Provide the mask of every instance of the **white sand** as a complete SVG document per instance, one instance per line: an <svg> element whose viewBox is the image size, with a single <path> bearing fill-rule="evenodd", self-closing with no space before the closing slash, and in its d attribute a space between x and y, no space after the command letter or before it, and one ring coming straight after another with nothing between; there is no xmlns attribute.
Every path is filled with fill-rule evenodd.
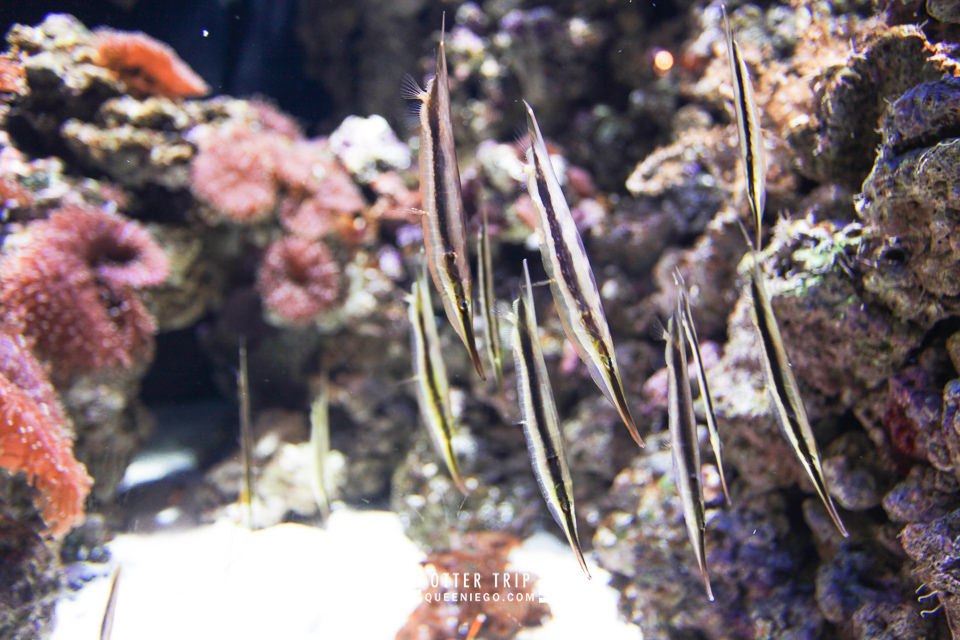
<svg viewBox="0 0 960 640"><path fill-rule="evenodd" d="M115 560L123 564L112 640L204 640L213 638L298 640L307 638L391 640L420 601L425 578L419 562L424 556L404 535L398 517L391 513L336 509L324 529L289 523L254 532L228 522L176 532L120 535L109 545ZM511 555L512 568L541 576L535 590L551 607L555 616L546 626L519 635L525 640L569 640L594 637L610 640L642 638L638 628L617 621L617 593L606 585L608 575L591 563L592 581L585 580L569 548L548 534L537 534ZM54 640L97 639L110 581L104 577L58 605Z"/></svg>

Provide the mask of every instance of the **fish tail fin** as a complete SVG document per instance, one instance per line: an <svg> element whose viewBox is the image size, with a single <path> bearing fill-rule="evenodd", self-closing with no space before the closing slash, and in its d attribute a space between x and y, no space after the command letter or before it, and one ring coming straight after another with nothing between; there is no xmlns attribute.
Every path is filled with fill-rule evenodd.
<svg viewBox="0 0 960 640"><path fill-rule="evenodd" d="M715 456L722 489L727 506L731 506L732 504L721 460L719 454L719 452L715 451Z"/></svg>
<svg viewBox="0 0 960 640"><path fill-rule="evenodd" d="M572 512L566 515L568 520L566 528L565 527L569 544L574 552L578 562L588 580L593 579L583 554L573 514Z"/></svg>
<svg viewBox="0 0 960 640"><path fill-rule="evenodd" d="M715 597L712 588L709 576L704 565L700 568L708 600L711 602L715 602Z"/></svg>
<svg viewBox="0 0 960 640"><path fill-rule="evenodd" d="M612 396L611 399L633 439L639 447L644 448L646 444L640 435L626 399L621 379L615 367L611 367L610 376Z"/></svg>
<svg viewBox="0 0 960 640"><path fill-rule="evenodd" d="M831 519L841 534L845 538L849 538L850 534L843 523L837 510L832 498L828 492L825 479L820 468L817 468L815 473L814 484L817 491Z"/></svg>
<svg viewBox="0 0 960 640"><path fill-rule="evenodd" d="M460 323L462 327L462 339L468 351L474 367L480 379L486 381L486 375L483 368L482 361L476 342L476 338L473 327L473 317L469 305L465 308L460 307Z"/></svg>
<svg viewBox="0 0 960 640"><path fill-rule="evenodd" d="M452 478L455 484L466 499L470 492L465 483L460 473L458 465L454 462L450 469Z"/></svg>
<svg viewBox="0 0 960 640"><path fill-rule="evenodd" d="M578 562L581 568L586 576L588 580L592 580L592 576L587 565L581 549L579 543L573 546Z"/></svg>

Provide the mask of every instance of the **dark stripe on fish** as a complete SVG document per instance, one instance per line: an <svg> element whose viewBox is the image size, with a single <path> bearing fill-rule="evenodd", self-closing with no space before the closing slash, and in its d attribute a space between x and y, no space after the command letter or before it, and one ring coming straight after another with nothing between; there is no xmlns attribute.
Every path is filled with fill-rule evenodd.
<svg viewBox="0 0 960 640"><path fill-rule="evenodd" d="M534 159L538 192L546 212L550 233L553 240L561 275L565 283L577 305L582 320L588 333L594 341L597 348L600 352L608 373L612 376L612 360L603 340L602 335L588 304L581 291L573 264L573 258L563 238L543 171L536 153L532 154Z"/></svg>
<svg viewBox="0 0 960 640"><path fill-rule="evenodd" d="M431 364L429 356L429 346L427 338L427 333L424 310L422 308L422 297L420 310L417 314L419 334L423 337L424 357L425 362L424 371L431 396L430 401L432 406L437 406L437 402L441 395L438 389L434 368ZM447 422L443 410L438 412L444 431L449 434L451 430L450 426Z"/></svg>
<svg viewBox="0 0 960 640"><path fill-rule="evenodd" d="M756 279L760 275L754 274L750 277L751 293L754 301L758 330L761 336L763 346L770 364L775 392L780 399L787 414L790 429L794 432L801 453L805 459L813 458L797 422L797 418L787 390L787 386L782 374L781 366L791 366L787 363L779 362L779 355L768 324L763 302L760 297L762 294L759 289ZM816 483L820 484L818 479L814 479ZM826 487L823 488L826 495Z"/></svg>
<svg viewBox="0 0 960 640"><path fill-rule="evenodd" d="M437 74L431 84L430 96L427 105L427 111L433 167L433 173L435 208L441 243L444 248L448 249L452 246L449 236L448 224L447 197L444 181L445 172L447 171L446 158L443 152L440 137L440 115L439 110L438 87L440 78Z"/></svg>
<svg viewBox="0 0 960 640"><path fill-rule="evenodd" d="M577 532L575 519L568 497L560 460L560 453L557 449L549 431L548 421L544 411L546 405L541 390L550 383L539 379L532 341L533 335L527 321L526 300L521 292L518 319L518 329L521 351L530 389L533 415L538 436L543 446L543 455L548 468L549 480L552 486L552 494L559 504L561 513L557 514L563 519L562 527L569 532L575 544L577 554L581 555L579 538ZM548 507L551 502L547 499Z"/></svg>
<svg viewBox="0 0 960 640"><path fill-rule="evenodd" d="M746 181L750 204L753 209L758 226L757 232L759 237L759 225L762 213L757 211L758 203L758 196L755 190L755 178L756 168L754 164L754 133L751 128L750 113L747 102L747 90L742 72L739 47L734 40L731 45L734 56L734 65L735 77L738 89L737 93L739 98L738 106L743 120L744 142L747 158L745 164Z"/></svg>

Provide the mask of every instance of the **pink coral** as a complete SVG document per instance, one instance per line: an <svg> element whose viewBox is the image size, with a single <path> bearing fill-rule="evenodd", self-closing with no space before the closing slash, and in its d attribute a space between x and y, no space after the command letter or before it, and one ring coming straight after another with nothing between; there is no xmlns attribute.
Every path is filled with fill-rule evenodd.
<svg viewBox="0 0 960 640"><path fill-rule="evenodd" d="M280 219L285 228L292 233L308 239L317 239L332 231L338 231L347 238L352 232L353 216L365 209L366 203L359 189L347 172L330 152L327 143L321 140L309 140L295 142L278 157L277 178L291 195L290 200L281 208Z"/></svg>
<svg viewBox="0 0 960 640"><path fill-rule="evenodd" d="M194 191L200 197L229 216L234 221L244 223L262 221L271 215L276 204L277 188L275 173L278 148L282 138L275 133L255 130L239 123L233 123L207 133L199 140L199 152L193 161L191 179Z"/></svg>
<svg viewBox="0 0 960 640"><path fill-rule="evenodd" d="M286 237L275 242L268 248L259 271L258 287L267 309L288 323L295 325L305 325L321 313L333 307L339 298L340 272L338 265L323 244L310 242L299 237Z"/></svg>
<svg viewBox="0 0 960 640"><path fill-rule="evenodd" d="M24 472L29 482L40 491L37 505L53 535L60 537L83 519L83 505L92 483L83 465L74 458L72 451L73 442L68 432L65 414L41 368L24 346L21 338L0 333L0 466L13 473Z"/></svg>
<svg viewBox="0 0 960 640"><path fill-rule="evenodd" d="M141 94L177 98L202 96L209 92L209 87L169 46L141 32L128 32L100 29L95 33L96 63L111 70L132 90Z"/></svg>
<svg viewBox="0 0 960 640"><path fill-rule="evenodd" d="M347 171L342 167L324 139L306 140L292 138L293 130L282 122L273 122L279 114L260 104L256 112L268 122L247 123L236 121L202 133L198 141L199 152L193 162L191 181L196 194L236 222L245 223L264 221L271 216L280 200L279 219L288 231L308 239L317 239L332 232L351 242L356 234L355 216L366 208L366 201Z"/></svg>
<svg viewBox="0 0 960 640"><path fill-rule="evenodd" d="M78 208L57 210L49 219L31 223L27 243L0 262L0 301L3 307L3 323L10 331L24 335L31 342L34 354L50 364L58 378L81 372L116 366L129 367L152 356L155 323L134 288L165 279L168 268L163 252L142 227L115 214Z"/></svg>
<svg viewBox="0 0 960 640"><path fill-rule="evenodd" d="M169 262L167 256L143 226L120 215L99 210L81 207L69 207L54 211L47 220L42 234L46 241L54 244L66 252L80 257L99 278L117 287L129 286L136 289L161 284L169 274Z"/></svg>
<svg viewBox="0 0 960 640"><path fill-rule="evenodd" d="M323 206L323 202L316 198L301 198L291 197L284 200L280 207L279 216L281 223L286 230L298 236L310 240L318 240L336 229L336 223L330 210Z"/></svg>

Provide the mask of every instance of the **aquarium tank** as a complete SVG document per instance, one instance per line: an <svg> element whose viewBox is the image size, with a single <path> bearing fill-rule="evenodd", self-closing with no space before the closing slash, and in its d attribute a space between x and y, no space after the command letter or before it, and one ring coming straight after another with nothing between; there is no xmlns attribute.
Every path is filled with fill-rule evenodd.
<svg viewBox="0 0 960 640"><path fill-rule="evenodd" d="M960 638L960 4L954 0L30 0L0 7L0 640L306 639L415 640L933 640Z"/></svg>

